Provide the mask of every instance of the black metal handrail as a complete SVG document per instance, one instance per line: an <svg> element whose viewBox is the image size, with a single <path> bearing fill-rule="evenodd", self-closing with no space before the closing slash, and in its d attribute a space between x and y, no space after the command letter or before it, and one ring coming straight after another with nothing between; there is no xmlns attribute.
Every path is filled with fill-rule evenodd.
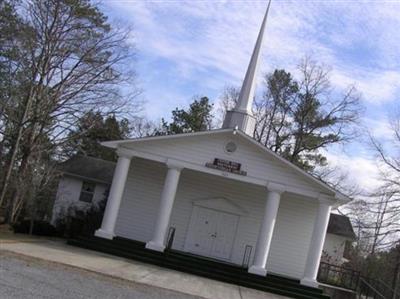
<svg viewBox="0 0 400 299"><path fill-rule="evenodd" d="M400 292L394 289L385 282L380 279L377 279L379 285L381 286L385 289L386 293L390 294L391 299L400 299Z"/></svg>
<svg viewBox="0 0 400 299"><path fill-rule="evenodd" d="M328 284L334 286L340 287L352 290L356 290L359 282L360 276L360 272L348 268L323 262L321 262L320 265L317 280L322 283Z"/></svg>
<svg viewBox="0 0 400 299"><path fill-rule="evenodd" d="M400 299L400 294L393 289L386 283L380 279L368 278L364 277L363 280L369 285L373 287L374 291L375 291L384 296L384 298L393 299Z"/></svg>
<svg viewBox="0 0 400 299"><path fill-rule="evenodd" d="M342 266L321 262L320 265L317 280L321 283L351 290L357 292L357 298L364 299L400 299L400 296L391 288L385 283L379 279L373 279L362 276L360 271L356 271Z"/></svg>
<svg viewBox="0 0 400 299"><path fill-rule="evenodd" d="M248 268L250 261L252 250L253 247L251 245L247 245L246 244L245 249L242 262L242 267L244 268Z"/></svg>
<svg viewBox="0 0 400 299"><path fill-rule="evenodd" d="M174 227L170 227L168 232L167 239L166 247L166 251L169 251L172 247L172 246L174 239L176 228Z"/></svg>
<svg viewBox="0 0 400 299"><path fill-rule="evenodd" d="M360 279L360 283L358 289L358 298L361 299L391 299L386 297L381 293L365 279L361 277Z"/></svg>

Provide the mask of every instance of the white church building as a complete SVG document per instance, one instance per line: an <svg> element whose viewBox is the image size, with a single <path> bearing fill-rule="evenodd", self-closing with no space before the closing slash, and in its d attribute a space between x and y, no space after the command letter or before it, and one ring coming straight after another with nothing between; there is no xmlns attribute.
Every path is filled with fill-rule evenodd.
<svg viewBox="0 0 400 299"><path fill-rule="evenodd" d="M254 249L250 252L248 272L261 276L272 273L300 280L303 285L314 287L319 286L316 280L331 210L348 202L350 199L271 151L252 138L255 122L252 112L252 103L267 17L266 13L244 80L236 107L227 113L221 129L201 132L104 142L103 145L115 149L119 157L115 170L102 224L95 234L99 238L111 239L118 237L144 242L147 250L162 252L166 249L168 232L172 226L175 232L172 249L232 264L241 265L248 248Z"/></svg>

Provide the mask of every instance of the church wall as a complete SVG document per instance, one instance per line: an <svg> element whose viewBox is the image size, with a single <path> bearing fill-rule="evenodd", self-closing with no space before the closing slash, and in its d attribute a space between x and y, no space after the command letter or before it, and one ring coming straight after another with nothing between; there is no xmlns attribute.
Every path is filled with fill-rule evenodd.
<svg viewBox="0 0 400 299"><path fill-rule="evenodd" d="M193 208L193 202L203 199L218 198L225 198L241 208L244 212L239 218L237 232L230 261L237 264L242 264L245 245L253 246L251 262L253 258L259 229L263 216L266 191L264 187L245 183L184 169L182 172L171 217L170 226L176 227L176 232L173 245L174 249L183 250ZM166 166L163 164L135 158L132 162L123 197L116 226L116 235L145 242L150 241L158 211L159 201L166 172ZM313 201L286 194L282 198L271 246L270 256L268 262L268 271L293 277L301 278L304 270L317 205Z"/></svg>

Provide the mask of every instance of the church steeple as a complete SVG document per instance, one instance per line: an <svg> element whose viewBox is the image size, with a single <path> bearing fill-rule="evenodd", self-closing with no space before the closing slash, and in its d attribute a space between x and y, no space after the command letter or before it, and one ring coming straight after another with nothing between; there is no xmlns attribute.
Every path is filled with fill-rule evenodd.
<svg viewBox="0 0 400 299"><path fill-rule="evenodd" d="M255 119L252 113L252 107L255 90L258 71L261 55L261 51L268 14L271 2L270 0L265 14L251 58L241 89L238 101L234 109L226 113L223 125L223 128L234 128L236 127L252 137L255 127Z"/></svg>

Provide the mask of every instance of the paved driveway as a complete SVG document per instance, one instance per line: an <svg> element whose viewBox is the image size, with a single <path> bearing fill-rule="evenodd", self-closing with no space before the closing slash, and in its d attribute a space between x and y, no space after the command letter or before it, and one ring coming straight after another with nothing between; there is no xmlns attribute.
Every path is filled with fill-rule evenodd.
<svg viewBox="0 0 400 299"><path fill-rule="evenodd" d="M0 299L2 294L3 285L7 283L7 292L12 288L16 290L33 290L43 297L29 297L33 298L49 298L45 291L41 294L41 288L46 290L46 283L51 286L52 284L59 293L55 297L53 293L49 296L53 298L71 298L71 293L73 298L167 298L245 299L287 299L285 297L218 281L139 262L67 245L64 240L33 237L16 234L8 234L0 232L0 258L5 251L32 259L31 264L14 271L12 266L6 267L9 257L0 262L0 289ZM77 271L82 276L65 275L73 269L82 269ZM88 273L96 273L98 278L84 279ZM121 284L115 288L110 281L110 277ZM33 262L38 259L46 262L44 266ZM33 268L38 273L30 274L29 266ZM65 269L60 271L65 274L58 274L58 269ZM6 274L13 278L4 278ZM13 293L6 293L9 297ZM6 298L20 298L15 296ZM37 264L40 269L35 269ZM68 277L74 278L68 281ZM94 280L93 285L90 280Z"/></svg>
<svg viewBox="0 0 400 299"><path fill-rule="evenodd" d="M181 293L142 284L132 283L68 266L61 265L8 253L0 251L0 299L10 298L17 299L44 298L94 298L98 299L103 298L127 298L152 299L163 298L190 299L201 298Z"/></svg>

